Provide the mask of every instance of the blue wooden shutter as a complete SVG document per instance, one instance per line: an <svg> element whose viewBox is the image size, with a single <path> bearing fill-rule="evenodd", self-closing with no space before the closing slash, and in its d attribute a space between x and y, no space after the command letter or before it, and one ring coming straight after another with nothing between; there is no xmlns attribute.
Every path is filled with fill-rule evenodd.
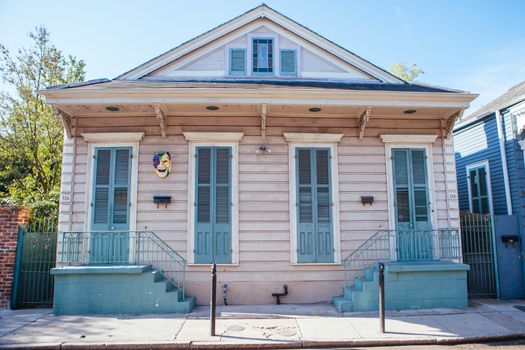
<svg viewBox="0 0 525 350"><path fill-rule="evenodd" d="M294 76L297 74L296 67L296 52L293 50L281 50L280 53L280 67L281 75L284 76Z"/></svg>
<svg viewBox="0 0 525 350"><path fill-rule="evenodd" d="M230 75L235 75L239 76L246 75L246 50L244 49L231 49L230 52Z"/></svg>
<svg viewBox="0 0 525 350"><path fill-rule="evenodd" d="M112 219L113 227L117 230L125 230L129 229L129 218L130 188L130 181L131 149L117 149L114 151L115 155L115 161L113 198Z"/></svg>
<svg viewBox="0 0 525 350"><path fill-rule="evenodd" d="M333 262L333 249L332 214L331 182L330 161L330 153L328 149L318 149L315 151L316 187L317 221L317 241L316 262L321 263L328 263Z"/></svg>
<svg viewBox="0 0 525 350"><path fill-rule="evenodd" d="M196 164L196 207L195 214L196 218L195 229L195 263L210 263L212 260L212 216L211 206L212 188L212 147L197 147L196 154L197 159Z"/></svg>
<svg viewBox="0 0 525 350"><path fill-rule="evenodd" d="M333 262L332 204L331 193L330 154L328 149L311 149L297 148L296 153L297 203L297 240L298 263Z"/></svg>
<svg viewBox="0 0 525 350"><path fill-rule="evenodd" d="M108 230L110 222L110 194L111 186L110 182L111 178L110 174L111 170L111 163L112 153L110 149L97 149L95 153L94 180L94 186L92 206L93 206L92 211L93 211L92 218L92 230Z"/></svg>
<svg viewBox="0 0 525 350"><path fill-rule="evenodd" d="M218 263L231 263L231 173L231 148L220 147L214 149L215 161L215 170L214 211L214 261Z"/></svg>

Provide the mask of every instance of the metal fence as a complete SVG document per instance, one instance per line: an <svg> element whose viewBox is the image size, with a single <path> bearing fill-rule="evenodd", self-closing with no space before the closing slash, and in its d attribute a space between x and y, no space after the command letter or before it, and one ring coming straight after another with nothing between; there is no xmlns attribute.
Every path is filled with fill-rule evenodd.
<svg viewBox="0 0 525 350"><path fill-rule="evenodd" d="M53 294L54 282L50 270L55 267L56 257L57 229L57 222L56 218L32 220L26 227L19 227L12 296L11 297L11 308L51 307L53 302Z"/></svg>
<svg viewBox="0 0 525 350"><path fill-rule="evenodd" d="M363 278L366 269L370 268L379 262L404 261L459 261L461 255L460 236L458 230L441 229L443 230L412 230L408 231L400 230L381 230L377 232L343 260L344 268L344 285L347 287L354 283L355 280Z"/></svg>
<svg viewBox="0 0 525 350"><path fill-rule="evenodd" d="M493 225L493 221L490 215L477 214L471 213L462 213L460 218L462 237L462 242L463 262L470 265L470 270L467 275L468 279L468 287L469 297L474 298L496 297L495 266L494 258Z"/></svg>
<svg viewBox="0 0 525 350"><path fill-rule="evenodd" d="M185 259L152 231L94 231L92 232L64 232L63 237L60 264L62 266L93 265L126 265L130 264L143 265L150 265L157 270L176 287L182 290L184 298L185 288L185 273L187 264Z"/></svg>

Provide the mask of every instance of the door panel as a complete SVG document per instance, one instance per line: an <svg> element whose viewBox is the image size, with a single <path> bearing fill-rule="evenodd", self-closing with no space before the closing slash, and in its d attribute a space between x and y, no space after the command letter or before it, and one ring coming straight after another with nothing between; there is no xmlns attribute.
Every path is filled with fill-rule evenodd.
<svg viewBox="0 0 525 350"><path fill-rule="evenodd" d="M197 147L196 152L197 159L196 174L197 181L195 233L195 263L209 263L213 262L226 264L231 262L232 243L231 238L231 207L232 203L231 192L231 147Z"/></svg>
<svg viewBox="0 0 525 350"><path fill-rule="evenodd" d="M394 192L397 239L396 243L398 260L428 260L432 259L433 236L432 235L429 209L428 182L426 164L426 155L424 149L404 149L400 148L392 150L393 169L394 179Z"/></svg>
<svg viewBox="0 0 525 350"><path fill-rule="evenodd" d="M91 228L93 232L91 236L90 247L90 259L92 263L127 263L129 255L129 217L131 162L131 148L95 148L93 205Z"/></svg>
<svg viewBox="0 0 525 350"><path fill-rule="evenodd" d="M302 148L296 148L297 201L298 241L298 263L333 263L334 255L332 220L332 205L330 175L330 149Z"/></svg>

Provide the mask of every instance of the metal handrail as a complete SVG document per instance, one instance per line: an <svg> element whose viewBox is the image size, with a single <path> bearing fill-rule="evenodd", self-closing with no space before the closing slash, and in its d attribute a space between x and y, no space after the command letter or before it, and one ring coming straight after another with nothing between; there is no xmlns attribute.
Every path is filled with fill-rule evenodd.
<svg viewBox="0 0 525 350"><path fill-rule="evenodd" d="M460 236L458 230L446 229L438 230L379 230L371 237L364 242L343 260L344 272L344 288L349 287L357 280L364 278L365 270L372 267L380 262L405 261L459 261L461 254Z"/></svg>
<svg viewBox="0 0 525 350"><path fill-rule="evenodd" d="M60 261L60 266L103 265L150 265L159 272L171 283L182 291L183 298L185 298L185 276L187 264L185 259L155 233L151 231L93 231L89 232L62 232L62 247Z"/></svg>

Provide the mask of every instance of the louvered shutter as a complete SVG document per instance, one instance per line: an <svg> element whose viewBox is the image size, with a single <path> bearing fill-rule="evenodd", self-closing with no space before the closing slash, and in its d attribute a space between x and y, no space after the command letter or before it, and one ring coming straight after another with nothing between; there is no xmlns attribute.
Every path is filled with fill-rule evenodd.
<svg viewBox="0 0 525 350"><path fill-rule="evenodd" d="M316 262L321 263L328 263L333 262L333 243L332 220L332 205L330 175L330 153L328 149L317 149L315 152L316 197L317 211L317 229Z"/></svg>
<svg viewBox="0 0 525 350"><path fill-rule="evenodd" d="M231 49L230 52L230 75L238 75L236 76L246 75L246 50L244 49Z"/></svg>
<svg viewBox="0 0 525 350"><path fill-rule="evenodd" d="M218 263L231 263L231 147L214 148L215 162L215 170L214 211L214 245L214 261Z"/></svg>
<svg viewBox="0 0 525 350"><path fill-rule="evenodd" d="M296 61L296 52L293 50L281 50L280 53L280 65L281 75L286 76L294 76L297 74L296 67L297 66Z"/></svg>
<svg viewBox="0 0 525 350"><path fill-rule="evenodd" d="M92 206L92 230L108 230L110 222L110 191L111 187L110 180L111 162L112 152L108 149L97 149L95 153L94 172L94 186Z"/></svg>
<svg viewBox="0 0 525 350"><path fill-rule="evenodd" d="M195 263L208 263L212 262L212 236L213 232L212 213L212 147L198 147L196 150L196 183L195 240L194 244L195 248Z"/></svg>

